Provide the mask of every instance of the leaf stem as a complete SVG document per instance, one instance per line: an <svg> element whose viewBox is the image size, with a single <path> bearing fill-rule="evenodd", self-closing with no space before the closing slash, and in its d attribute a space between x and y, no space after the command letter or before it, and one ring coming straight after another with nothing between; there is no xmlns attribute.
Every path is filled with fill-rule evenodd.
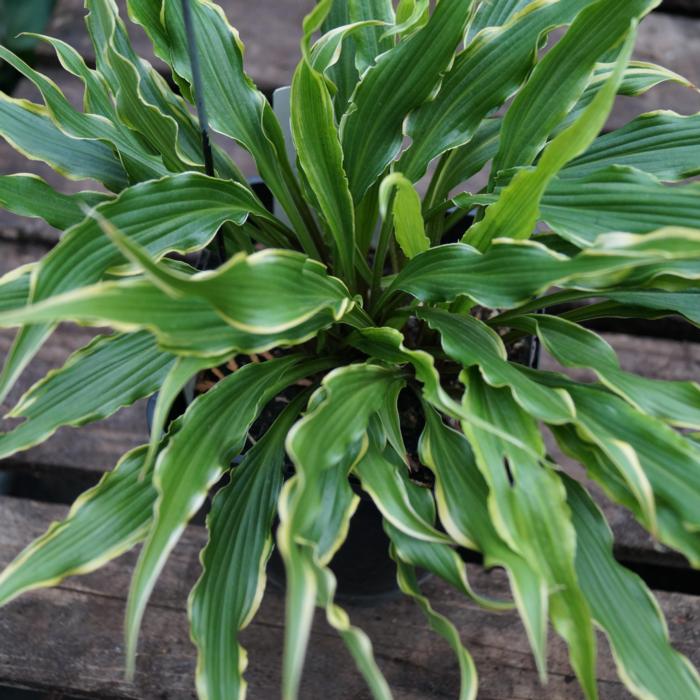
<svg viewBox="0 0 700 700"><path fill-rule="evenodd" d="M283 206L292 221L295 232L307 255L326 263L330 261L327 247L321 233L301 192L299 183L284 153L279 156L280 170L282 174L284 186L290 198L287 206Z"/></svg>
<svg viewBox="0 0 700 700"><path fill-rule="evenodd" d="M391 214L391 210L393 205L394 194L391 193L387 207L387 214L383 222L381 229L373 263L373 275L371 291L372 312L376 311L376 303L380 295L381 287L381 281L387 254L389 247L393 230L393 219Z"/></svg>
<svg viewBox="0 0 700 700"><path fill-rule="evenodd" d="M424 214L435 208L436 202L442 200L445 195L442 185L443 177L447 169L453 151L449 151L442 154L432 176L424 199L423 208ZM428 237L434 245L439 242L445 227L444 221L444 217L434 218L428 222L427 231Z"/></svg>

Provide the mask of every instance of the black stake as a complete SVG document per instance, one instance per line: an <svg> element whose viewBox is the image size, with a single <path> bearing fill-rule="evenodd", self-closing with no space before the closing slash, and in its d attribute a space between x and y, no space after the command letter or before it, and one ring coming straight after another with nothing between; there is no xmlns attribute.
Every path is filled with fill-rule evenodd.
<svg viewBox="0 0 700 700"><path fill-rule="evenodd" d="M202 143L202 150L206 175L215 176L213 157L209 132L209 124L205 104L197 43L192 18L190 0L182 0L183 17L191 67L192 77L192 84ZM226 254L223 236L217 235L217 251L220 264L226 261Z"/></svg>

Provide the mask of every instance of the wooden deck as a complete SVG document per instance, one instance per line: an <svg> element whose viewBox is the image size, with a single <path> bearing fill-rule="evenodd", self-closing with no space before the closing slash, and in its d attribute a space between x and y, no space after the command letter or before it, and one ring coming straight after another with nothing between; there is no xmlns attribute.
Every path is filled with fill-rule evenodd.
<svg viewBox="0 0 700 700"><path fill-rule="evenodd" d="M206 539L203 528L195 525L188 528L160 580L146 614L135 682L126 683L123 672L122 623L129 578L137 553L131 552L92 575L68 579L60 587L28 594L0 611L0 700L15 699L9 688L30 689L47 699L98 698L102 700L181 700L193 698L194 650L188 636L185 598L199 571L198 553ZM126 450L146 440L144 401L103 422L76 430L62 429L45 444L0 462L0 478L11 474L14 495L0 496L0 568L9 562L19 550L67 512L66 497L95 482ZM581 697L567 660L565 647L552 632L549 658L550 680L546 688L540 686L523 627L515 614L492 614L480 610L434 578L424 587L436 606L455 621L474 656L481 679L480 700L574 700ZM402 597L389 597L347 607L352 620L371 636L379 663L400 700L428 700L457 697L459 674L455 660L446 645L430 631L417 607ZM680 556L654 543L629 515L597 494L616 535L616 556L643 574L656 591L675 646L700 666L700 580ZM314 0L258 0L251 2L220 0L246 44L249 73L265 91L288 82L297 58L300 20ZM637 55L680 72L700 85L700 0L667 0L663 8L678 14L655 13L642 25ZM301 698L359 700L369 695L341 641L319 615L315 624ZM283 594L270 586L259 614L243 636L250 662L247 674L250 700L278 698L283 626ZM618 351L624 367L649 377L700 378L700 344L653 337L632 337L624 326L605 335ZM0 273L46 254L58 236L50 227L0 212ZM97 331L64 325L58 330L2 408L7 409L31 383L62 362ZM685 113L700 112L700 94L676 86L655 88L640 101L621 100L610 122L615 127L639 113L664 106ZM60 0L50 33L69 41L90 58L92 50L82 27L82 0ZM79 189L82 184L65 181L43 166L24 160L3 143L0 147L1 172L36 172L64 191ZM602 700L631 698L620 682L605 640L601 636L598 673ZM508 587L503 573L469 565L476 590L503 596ZM51 53L42 48L41 69L57 77L59 73ZM79 102L75 83L59 78L69 98ZM136 30L134 40L144 55L150 54L145 37ZM15 94L35 99L34 89L22 82ZM1 332L0 357L8 349L12 334Z"/></svg>

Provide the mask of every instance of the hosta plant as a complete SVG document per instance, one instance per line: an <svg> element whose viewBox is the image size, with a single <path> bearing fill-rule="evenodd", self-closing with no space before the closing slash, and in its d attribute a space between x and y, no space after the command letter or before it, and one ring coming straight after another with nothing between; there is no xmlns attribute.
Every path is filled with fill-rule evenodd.
<svg viewBox="0 0 700 700"><path fill-rule="evenodd" d="M660 0L400 0L322 0L304 20L301 56L291 87L291 124L280 124L267 100L244 72L243 45L218 6L208 0L128 0L128 11L171 71L173 88L133 50L113 0L86 0L96 68L60 40L42 37L85 88L82 112L70 104L57 85L2 48L0 55L36 85L44 104L1 96L0 132L12 146L72 179L98 181L99 189L63 196L31 174L0 177L0 199L8 210L45 220L65 233L50 254L0 279L0 326L19 329L0 378L4 396L61 321L111 328L30 389L10 414L25 420L0 437L0 456L10 455L47 439L59 426L78 426L158 392L150 443L130 452L56 524L18 556L0 577L0 602L100 566L142 541L125 617L127 666L133 672L140 624L153 586L185 527L226 473L230 480L213 497L201 575L189 599L191 634L198 651L196 683L200 698L227 700L244 696L246 656L238 637L260 605L269 553L275 543L286 568L286 629L282 696L295 699L315 605L339 632L376 699L392 697L368 639L337 602L330 562L348 534L361 487L382 513L401 590L416 602L456 654L463 699L476 697L478 673L457 629L422 594L416 569L429 571L488 609L518 609L542 680L546 679L548 623L568 646L570 661L587 698L596 698L596 627L606 634L622 681L639 698L700 698L698 674L670 644L662 614L642 581L614 560L611 531L585 486L559 467L542 437L548 432L610 500L626 508L658 540L700 566L700 387L689 381L654 381L623 370L611 346L584 325L591 319L677 315L700 325L700 185L681 182L700 171L700 117L655 111L601 136L617 94L637 95L664 81L689 84L663 67L631 60L637 25ZM513 601L488 599L472 591L458 547L481 553L485 565L507 570ZM210 128L248 151L276 203L276 216L265 207L223 146L208 147L206 113ZM199 372L226 364L235 368L170 423L170 405ZM563 368L544 372L512 359L512 347L534 337ZM282 396L287 405L248 451L245 438L264 407ZM403 407L417 406L420 441L408 446ZM473 193L465 183L487 166L488 183ZM571 379L567 367L592 371L588 382Z"/></svg>

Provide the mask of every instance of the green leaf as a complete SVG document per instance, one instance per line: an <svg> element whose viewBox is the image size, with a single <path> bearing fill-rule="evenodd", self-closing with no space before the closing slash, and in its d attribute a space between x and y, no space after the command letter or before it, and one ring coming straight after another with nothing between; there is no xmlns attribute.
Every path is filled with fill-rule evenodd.
<svg viewBox="0 0 700 700"><path fill-rule="evenodd" d="M95 53L97 69L104 77L116 99L117 113L129 123L132 117L140 114L139 122L147 129L158 122L164 133L172 135L171 142L163 141L166 155L174 151L185 156L185 160L201 163L201 143L198 125L188 109L186 102L172 91L165 81L148 61L138 56L133 48L125 26L119 16L115 1L99 2L84 0L89 12L86 22ZM135 125L137 131L143 128L141 124ZM151 133L158 141L159 135Z"/></svg>
<svg viewBox="0 0 700 700"><path fill-rule="evenodd" d="M365 635L350 625L347 615L333 603L335 579L325 567L346 536L349 520L358 500L348 483L347 474L354 462L363 455L367 442L366 434L370 420L382 407L385 395L404 380L396 369L366 363L339 368L328 374L310 402L310 410L291 430L287 438L287 450L296 468L296 476L285 485L280 504L280 524L278 542L287 572L287 618L283 675L283 696L296 699L312 621L314 597L325 608L328 620L339 631L370 687L375 698L388 699L391 694L372 656L371 645Z"/></svg>
<svg viewBox="0 0 700 700"><path fill-rule="evenodd" d="M391 49L394 45L392 40L387 34L386 27L376 26L364 29L354 37L355 47L355 61L357 69L360 75L373 64L379 55ZM349 15L351 22L355 23L373 20L381 22L386 25L392 25L395 20L393 5L391 0L346 0L349 6Z"/></svg>
<svg viewBox="0 0 700 700"><path fill-rule="evenodd" d="M391 554L397 565L397 578L402 591L407 592L415 599L435 631L446 639L457 657L460 669L460 700L475 698L478 685L478 678L472 657L462 643L457 631L447 618L435 612L420 591L415 575L415 566L424 567L450 580L450 568L460 572L461 576L456 582L458 589L469 588L464 572L464 565L455 551L444 545L430 545L425 542L415 540L385 520L385 529L392 542ZM411 499L422 511L426 518L434 518L434 506L428 492L413 485Z"/></svg>
<svg viewBox="0 0 700 700"><path fill-rule="evenodd" d="M470 23L468 38L470 40L482 30L488 27L499 27L505 24L533 0L489 0L480 5L471 24Z"/></svg>
<svg viewBox="0 0 700 700"><path fill-rule="evenodd" d="M536 47L541 36L557 26L570 23L583 8L590 4L590 0L560 0L554 3L547 0L538 0L530 3L502 27L483 32L468 44L465 50L457 55L452 66L443 78L440 90L433 100L427 101L410 116L407 126L407 134L411 139L411 144L396 167L414 182L421 178L431 160L450 150L467 143L487 116L504 104L528 76L536 56ZM487 6L482 3L480 10Z"/></svg>
<svg viewBox="0 0 700 700"><path fill-rule="evenodd" d="M155 392L174 362L174 357L159 350L150 334L140 333L127 335L100 336L72 355L63 367L50 372L24 395L8 415L13 418L24 417L24 421L8 432L0 434L0 457L6 457L44 441L62 426L78 426L106 418L121 408Z"/></svg>
<svg viewBox="0 0 700 700"><path fill-rule="evenodd" d="M128 127L121 122L104 76L97 71L90 69L77 51L62 40L36 34L36 38L49 43L54 49L61 66L81 80L85 87L84 111L105 116L118 131L121 157L135 179L147 179L148 171L155 167L160 175L167 172L160 158L151 155L144 149L139 136L131 133ZM130 62L138 73L139 98L144 101L146 107L157 107L163 116L167 116L177 124L177 150L188 152L195 162L200 162L201 145L199 132L184 103L165 87L161 78L141 59L137 60L133 51L129 50ZM246 179L231 159L219 145L213 145L214 166L221 177L244 183ZM99 44L98 63L104 68L101 56L107 38ZM169 143L168 151L172 150L173 144ZM120 54L122 63L126 59ZM147 96L150 101L145 102Z"/></svg>
<svg viewBox="0 0 700 700"><path fill-rule="evenodd" d="M359 78L359 73L355 65L355 46L352 37L345 38L345 30L340 30L342 45L342 51L335 62L328 69L327 74L337 90L334 96L336 115L343 115L351 95ZM323 42L323 37L351 24L349 3L345 0L333 0L329 11L322 28L323 35L319 41Z"/></svg>
<svg viewBox="0 0 700 700"><path fill-rule="evenodd" d="M54 125L46 109L29 101L14 99L0 93L0 135L16 150L29 159L43 161L63 176L76 180L93 179L102 183L112 191L120 191L127 185L127 178L122 164L108 145L95 140L73 138L64 133Z"/></svg>
<svg viewBox="0 0 700 700"><path fill-rule="evenodd" d="M583 305L562 314L563 318L579 324L594 319L607 319L618 318L658 320L670 316L683 314L683 307L688 305L684 303L683 296L690 296L684 292L660 292L656 294L645 294L639 298L652 300L648 308L642 305L623 304L612 301L604 301ZM669 308L663 309L660 303L664 296L669 297ZM674 309L673 297L678 298L678 309ZM604 294L597 294L585 293L586 297L595 296L607 296ZM692 311L697 310L693 307L688 316L692 317ZM655 309L653 299L657 301Z"/></svg>
<svg viewBox="0 0 700 700"><path fill-rule="evenodd" d="M199 695L213 700L231 700L245 697L246 685L243 675L246 664L246 654L239 641L239 633L250 623L260 604L265 585L265 565L272 547L272 526L283 478L284 442L287 433L308 398L303 392L293 400L260 440L246 454L243 460L232 472L229 484L215 495L207 522L209 541L202 554L203 573L192 591L189 601L189 614L193 639L198 649L197 684Z"/></svg>
<svg viewBox="0 0 700 700"><path fill-rule="evenodd" d="M151 521L156 493L149 478L139 478L146 448L142 446L126 454L112 472L107 473L96 486L83 494L73 505L66 519L50 526L46 533L29 545L0 575L0 604L3 605L24 592L38 588L54 586L68 576L89 573L122 554L144 538Z"/></svg>
<svg viewBox="0 0 700 700"><path fill-rule="evenodd" d="M639 61L630 61L618 90L618 94L628 96L638 96L644 94L650 89L664 82L673 82L688 88L697 90L686 78L663 67L655 64ZM557 128L555 133L567 126L579 116L582 110L586 108L594 98L601 86L609 77L614 69L615 63L599 63L596 67L592 77L581 97L575 106Z"/></svg>
<svg viewBox="0 0 700 700"><path fill-rule="evenodd" d="M115 38L116 24L112 21L112 26L100 48L104 56L104 61L109 63L111 70L112 90L116 98L117 113L120 121L141 136L148 148L159 154L166 169L172 172L180 172L186 170L203 170L201 148L196 148L197 144L184 142L185 150L179 145L179 125L175 119L143 98L142 79L138 66L117 50Z"/></svg>
<svg viewBox="0 0 700 700"><path fill-rule="evenodd" d="M396 239L403 253L410 259L430 248L430 241L426 235L420 197L410 181L400 173L394 172L383 179L379 191L380 209L383 219L387 217L388 209L391 204Z"/></svg>
<svg viewBox="0 0 700 700"><path fill-rule="evenodd" d="M89 68L80 54L72 46L57 38L34 33L35 38L48 44L54 49L57 58L62 67L80 80L84 87L83 106L85 112L100 115L114 120L116 116L116 110L111 99L109 88L103 76L96 70Z"/></svg>
<svg viewBox="0 0 700 700"><path fill-rule="evenodd" d="M392 37L398 37L402 39L408 36L425 25L429 19L430 13L430 5L429 0L399 0L396 12L396 24L390 29L384 32L383 36L387 38Z"/></svg>
<svg viewBox="0 0 700 700"><path fill-rule="evenodd" d="M566 387L573 399L577 409L576 431L571 440L557 427L553 428L564 450L571 453L588 468L590 476L600 483L610 496L630 509L645 528L662 542L686 555L695 568L700 565L700 540L696 505L700 488L698 463L700 455L691 442L657 419L640 413L621 399L595 386L577 385L561 375L539 372L536 377L541 381L556 386ZM654 435L654 441L649 440L649 435Z"/></svg>
<svg viewBox="0 0 700 700"><path fill-rule="evenodd" d="M303 216L304 205L287 159L283 134L271 108L264 96L254 85L243 69L243 46L236 31L229 25L220 6L203 0L192 0L191 5L194 32L197 39L203 87L202 99L206 102L211 127L236 141L252 154L261 176L291 220L293 227L308 254L317 253L309 232L310 222ZM189 50L180 0L164 0L162 16L165 31L169 40L169 54L166 58L176 73L192 84ZM147 0L132 0L132 5L141 4Z"/></svg>
<svg viewBox="0 0 700 700"><path fill-rule="evenodd" d="M519 370L519 364L508 362L506 349L499 335L487 325L470 315L459 316L436 309L420 308L417 312L418 317L426 321L430 327L440 333L443 349L448 356L466 368L478 365L485 381L495 388L507 387L511 390L513 397L523 409L535 417L548 423L568 423L574 418L575 412L572 400L565 391L541 391L545 387L540 386Z"/></svg>
<svg viewBox="0 0 700 700"><path fill-rule="evenodd" d="M172 91L159 74L148 62L137 56L130 43L126 29L120 19L114 3L88 1L90 12L88 24L95 47L98 67L109 79L116 101L116 112L119 118L161 155L168 168L176 172L186 170L204 170L200 129L184 101ZM212 148L215 168L222 177L245 183L245 177L221 147L215 144ZM143 21L142 11L141 3L128 3L130 11ZM190 97L185 81L179 80L178 85L183 95ZM161 57L169 61L168 51L161 52ZM160 11L156 17L160 30ZM162 48L157 41L155 50ZM152 32L152 26L147 24L147 29ZM157 10L161 9L158 1Z"/></svg>
<svg viewBox="0 0 700 700"><path fill-rule="evenodd" d="M657 503L672 507L689 531L696 530L700 523L697 511L691 504L692 499L697 499L700 482L698 478L698 455L683 437L657 419L640 413L613 396L591 389L579 388L572 396L577 406L582 406L581 426L587 439L604 447L604 443L612 440L630 445L636 454L640 465L649 480ZM648 440L648 434L654 434L654 442ZM648 527L653 530L653 522ZM595 404L598 410L594 413Z"/></svg>
<svg viewBox="0 0 700 700"><path fill-rule="evenodd" d="M630 61L626 70L620 89L620 94L627 96L638 96L645 93L650 89L664 82L672 82L690 88L697 89L688 79L662 66L642 61ZM585 92L592 91L604 83L607 76L611 74L614 69L614 63L600 63L596 68L594 75Z"/></svg>
<svg viewBox="0 0 700 700"><path fill-rule="evenodd" d="M409 564L431 572L443 579L484 608L499 611L512 608L512 603L484 597L474 591L468 579L464 562L453 548L451 539L435 529L435 506L429 490L420 487L409 480L406 466L390 451L381 452L378 445L371 441L367 451L352 469L359 477L363 488L369 495L386 520L384 527L401 559Z"/></svg>
<svg viewBox="0 0 700 700"><path fill-rule="evenodd" d="M175 400L191 380L195 379L198 373L204 370L222 365L230 358L230 354L219 357L178 356L168 369L159 386L156 401L150 421L150 437L147 454L144 461L143 472L147 471L151 466L156 455Z"/></svg>
<svg viewBox="0 0 700 700"><path fill-rule="evenodd" d="M14 310L25 306L29 296L31 275L36 263L29 263L13 270L0 277L0 312Z"/></svg>
<svg viewBox="0 0 700 700"><path fill-rule="evenodd" d="M693 184L682 186L668 186L660 183L655 177L636 170L615 166L580 178L555 178L550 184L542 200L540 216L560 236L580 247L591 245L600 234L611 231L623 231L633 233L649 233L663 226L695 227L700 221L700 186Z"/></svg>
<svg viewBox="0 0 700 700"><path fill-rule="evenodd" d="M615 70L591 103L574 123L555 137L544 150L536 166L518 171L509 184L501 193L497 202L486 210L484 218L469 230L464 239L481 250L487 249L495 237L505 234L514 239L528 238L534 230L539 213L540 202L550 182L567 163L586 150L603 126L611 109L634 43L637 28L632 24L624 47L619 56ZM589 9L597 11L599 3ZM599 20L598 14L594 14L593 19ZM589 26L587 21L583 26Z"/></svg>
<svg viewBox="0 0 700 700"><path fill-rule="evenodd" d="M298 423L294 427L290 433L287 448L296 465L304 464L306 469L318 473L330 468L344 458L352 446L361 440L367 429L370 417L380 410L386 393L397 385L403 385L403 378L396 369L372 364L358 364L341 368L331 373L325 378L317 399L320 403Z"/></svg>
<svg viewBox="0 0 700 700"><path fill-rule="evenodd" d="M565 319L543 314L526 316L510 321L514 327L536 333L546 349L564 366L590 368L607 387L625 399L641 411L678 427L700 428L700 386L693 382L648 379L621 369L616 353L610 345L595 333Z"/></svg>
<svg viewBox="0 0 700 700"><path fill-rule="evenodd" d="M136 244L108 222L103 223L104 230L128 259L141 266L154 283L173 296L195 295L205 299L235 328L253 334L281 333L299 326L329 310L335 320L340 319L354 303L345 286L339 279L328 275L325 266L299 252L282 249L266 249L252 255L239 253L215 271L202 273L193 276L178 272L154 261L143 247Z"/></svg>
<svg viewBox="0 0 700 700"><path fill-rule="evenodd" d="M490 494L489 509L497 531L513 550L519 553L547 583L551 618L555 628L568 644L571 663L588 698L596 698L596 643L588 606L579 586L575 569L576 537L566 502L565 488L556 472L540 466L530 455L465 421L463 428L474 450L478 465L489 486ZM516 405L505 389L494 389L487 386L474 369L464 375L468 389L463 399L470 411L518 437L521 441L544 454L544 444L536 422Z"/></svg>
<svg viewBox="0 0 700 700"><path fill-rule="evenodd" d="M439 415L431 408L425 407L426 423L419 442L420 460L435 474L435 497L441 522L454 541L462 546L482 552L486 566L502 566L507 570L516 605L524 624L542 681L546 680L547 646L547 583L525 559L508 547L494 527L489 509L489 489L477 466L473 452L465 436L446 426Z"/></svg>
<svg viewBox="0 0 700 700"><path fill-rule="evenodd" d="M442 3L437 6L426 26L409 38L403 41L393 50L383 54L364 74L353 95L350 105L341 122L341 138L345 155L345 166L354 200L358 204L370 187L399 152L403 141L402 125L406 116L430 97L441 74L450 64L456 47L463 36L471 11L471 0ZM371 129L366 128L369 123L375 126Z"/></svg>
<svg viewBox="0 0 700 700"><path fill-rule="evenodd" d="M616 562L613 555L613 536L602 514L582 487L569 478L563 476L567 491L567 500L572 513L572 520L577 536L576 568L581 588L589 603L593 617L608 636L620 677L631 692L638 697L659 699L670 697L679 698L691 698L700 694L700 678L688 660L672 648L663 616L653 596L640 578Z"/></svg>
<svg viewBox="0 0 700 700"><path fill-rule="evenodd" d="M334 321L332 313L321 313L285 331L265 333L253 333L232 327L205 299L194 296L174 298L147 280L129 279L122 282L107 282L57 296L43 302L3 313L0 317L0 326L11 326L26 323L54 323L62 321L75 321L85 325L101 326L108 325L124 332L147 330L155 335L161 349L177 354L209 358L241 353L262 352L278 346L283 347L302 343L317 335L320 330L332 325ZM247 299L252 304L252 296Z"/></svg>
<svg viewBox="0 0 700 700"><path fill-rule="evenodd" d="M422 350L410 350L404 343L403 335L395 329L387 327L362 327L351 335L348 340L349 344L375 359L395 365L411 364L415 373L415 377L422 385L423 398L436 409L456 420L472 421L481 429L523 450L536 460L542 456L519 439L513 437L506 431L480 418L466 409L443 389L440 377L435 367L435 360L432 355Z"/></svg>
<svg viewBox="0 0 700 700"><path fill-rule="evenodd" d="M385 394L383 404L378 411L377 416L388 442L403 462L408 464L407 451L401 430L401 419L399 409L399 397L403 389L402 385L397 385Z"/></svg>
<svg viewBox="0 0 700 700"><path fill-rule="evenodd" d="M163 116L177 124L177 144L168 143L168 151L174 149L187 152L196 163L200 163L201 143L198 128L183 101L172 93L157 73L142 59L138 59L128 43L124 41L124 27L117 21L114 27L111 44L119 43L122 50L127 52L131 64L138 74L138 97L143 101L146 108L157 108ZM84 111L105 116L129 140L129 128L122 124L105 78L101 72L90 69L77 51L61 40L40 35L33 36L48 43L54 48L60 64L69 72L78 77L85 86ZM213 145L213 153L216 170L223 177L245 183L246 179L231 159L219 145ZM97 58L102 69L110 64L101 59L108 41L106 35L99 34ZM149 156L141 146L133 153L121 154L128 164L133 155L138 162ZM156 160L159 170L166 171L160 159L151 157L151 161ZM120 52L118 61L128 61ZM90 27L97 32L94 22ZM136 145L141 144L137 135ZM108 75L113 74L110 68Z"/></svg>
<svg viewBox="0 0 700 700"><path fill-rule="evenodd" d="M19 215L44 219L48 224L60 230L65 230L78 223L85 217L84 208L95 206L109 198L108 195L96 192L83 192L72 195L61 194L48 185L42 178L34 175L15 174L0 176L0 206Z"/></svg>
<svg viewBox="0 0 700 700"><path fill-rule="evenodd" d="M637 168L664 180L672 181L681 180L700 173L700 115L682 116L670 111L659 111L641 115L621 128L598 137L583 154L570 162L560 173L560 177L582 178L611 165L621 165Z"/></svg>
<svg viewBox="0 0 700 700"><path fill-rule="evenodd" d="M382 26L382 22L375 20L367 20L353 23L344 23L325 32L311 47L309 55L311 66L320 73L325 74L336 65L347 48L351 35L367 27ZM355 79L359 77L355 72Z"/></svg>
<svg viewBox="0 0 700 700"><path fill-rule="evenodd" d="M476 130L471 138L463 145L451 150L445 159L445 163L438 176L440 181L436 184L437 202L447 196L449 192L482 170L488 161L494 157L498 149L501 121L497 118L484 120Z"/></svg>
<svg viewBox="0 0 700 700"><path fill-rule="evenodd" d="M311 625L315 598L318 605L325 608L327 622L339 633L364 678L375 700L391 700L392 695L384 678L374 659L371 642L364 632L352 625L346 612L334 602L336 583L335 575L324 565L332 554L342 543L347 533L349 522L359 500L350 487L346 476L347 466L341 464L323 472L314 483L314 488L299 489L299 476L290 480L283 491L280 506L281 523L278 532L278 543L286 565L287 613L285 629L285 651L283 667L283 697L291 699L296 698ZM305 508L309 501L317 503L317 518L310 528L297 532L287 518L293 520L295 511ZM319 495L324 504L319 509L317 501ZM292 542L295 535L301 538L302 542Z"/></svg>
<svg viewBox="0 0 700 700"><path fill-rule="evenodd" d="M155 55L165 61L169 56L169 39L167 33L161 21L163 5L163 0L157 0L150 2L138 0L127 0L127 4L128 14L131 21L141 26L148 36L153 45ZM175 74L172 78L176 79ZM186 94L185 90L182 94Z"/></svg>
<svg viewBox="0 0 700 700"><path fill-rule="evenodd" d="M501 120L497 118L484 120L467 143L452 150L447 156L445 164L439 174L438 196L435 201L440 201L453 189L467 180L481 170L498 152ZM639 95L663 82L672 81L690 87L689 83L682 77L657 65L636 61L630 61L618 91L619 95L634 96ZM575 121L594 98L602 84L611 76L615 63L598 64L591 80L579 101L553 133L558 133ZM567 171L568 167L559 173L562 178Z"/></svg>
<svg viewBox="0 0 700 700"><path fill-rule="evenodd" d="M328 367L328 360L307 360L295 355L258 364L247 365L219 382L214 388L197 398L171 429L167 446L160 454L155 467L153 482L158 493L153 522L132 579L126 614L126 643L128 672L133 674L138 633L145 607L162 567L189 520L203 503L207 492L243 447L248 429L264 405L283 389L302 378ZM213 439L201 439L203 431Z"/></svg>
<svg viewBox="0 0 700 700"><path fill-rule="evenodd" d="M406 565L395 555L397 566L397 577L401 591L415 600L423 612L433 630L442 636L450 646L457 657L459 663L461 682L459 700L473 700L477 697L478 679L475 665L471 656L468 651L462 644L458 630L446 617L433 609L427 597L421 594L414 568Z"/></svg>
<svg viewBox="0 0 700 700"><path fill-rule="evenodd" d="M481 254L469 245L451 244L434 247L411 260L385 290L383 301L400 290L406 292L425 302L452 301L461 295L467 295L483 306L494 308L513 308L525 303L555 285L571 289L604 290L614 284L617 291L624 291L624 287L638 288L644 285L655 286L654 281L665 275L682 279L696 279L700 273L695 267L700 251L700 233L687 229L663 229L650 234L607 234L599 237L595 245L570 258L533 241L496 241L486 253Z"/></svg>
<svg viewBox="0 0 700 700"><path fill-rule="evenodd" d="M333 240L339 269L343 272L347 282L352 289L354 285L355 228L353 203L343 165L343 154L335 121L332 99L323 77L311 64L309 54L310 37L316 27L311 14L306 19L304 25L305 36L302 42L303 59L296 70L292 82L290 102L291 118L291 129L300 165L317 202Z"/></svg>
<svg viewBox="0 0 700 700"><path fill-rule="evenodd" d="M450 538L441 533L414 508L408 492L412 485L404 478L401 471L407 469L402 462L396 463L384 457L376 445L372 441L364 457L354 465L354 472L359 476L363 488L371 497L387 521L411 537L425 542L441 544L451 544Z"/></svg>
<svg viewBox="0 0 700 700"><path fill-rule="evenodd" d="M192 172L134 186L125 190L116 198L98 206L95 211L135 242L145 247L149 253L158 257L170 252L188 253L206 246L224 222L244 223L250 211L267 216L265 209L246 188L230 181L216 180ZM123 256L100 231L99 223L90 216L66 232L56 247L44 257L34 272L30 301L34 304L64 292L98 282L107 270L124 262ZM51 332L51 325L38 325L31 328L24 328L18 335L5 363L0 381L0 395L5 395L24 368Z"/></svg>
<svg viewBox="0 0 700 700"><path fill-rule="evenodd" d="M72 106L54 82L33 69L22 60L0 46L0 56L28 78L40 92L53 122L66 136L79 139L98 139L108 145L114 146L119 152L131 180L145 180L163 176L167 172L159 158L150 154L128 129L124 128L119 119L111 119L98 115L80 112Z"/></svg>
<svg viewBox="0 0 700 700"><path fill-rule="evenodd" d="M649 309L681 314L696 325L700 325L700 292L693 290L682 292L668 292L651 290L647 291L620 291L614 290L605 293L605 297L621 304L637 305Z"/></svg>
<svg viewBox="0 0 700 700"><path fill-rule="evenodd" d="M500 171L515 167L531 165L554 130L580 98L589 82L597 63L601 57L624 41L629 31L631 21L638 21L657 4L660 0L631 0L621 3L617 0L599 0L587 7L578 15L567 32L542 58L504 116L499 151L494 160L492 177ZM622 51L622 67L619 62L605 84L617 91L629 56L628 51ZM602 127L606 114L593 122ZM586 136L579 136L586 144ZM609 107L600 110L608 112Z"/></svg>

